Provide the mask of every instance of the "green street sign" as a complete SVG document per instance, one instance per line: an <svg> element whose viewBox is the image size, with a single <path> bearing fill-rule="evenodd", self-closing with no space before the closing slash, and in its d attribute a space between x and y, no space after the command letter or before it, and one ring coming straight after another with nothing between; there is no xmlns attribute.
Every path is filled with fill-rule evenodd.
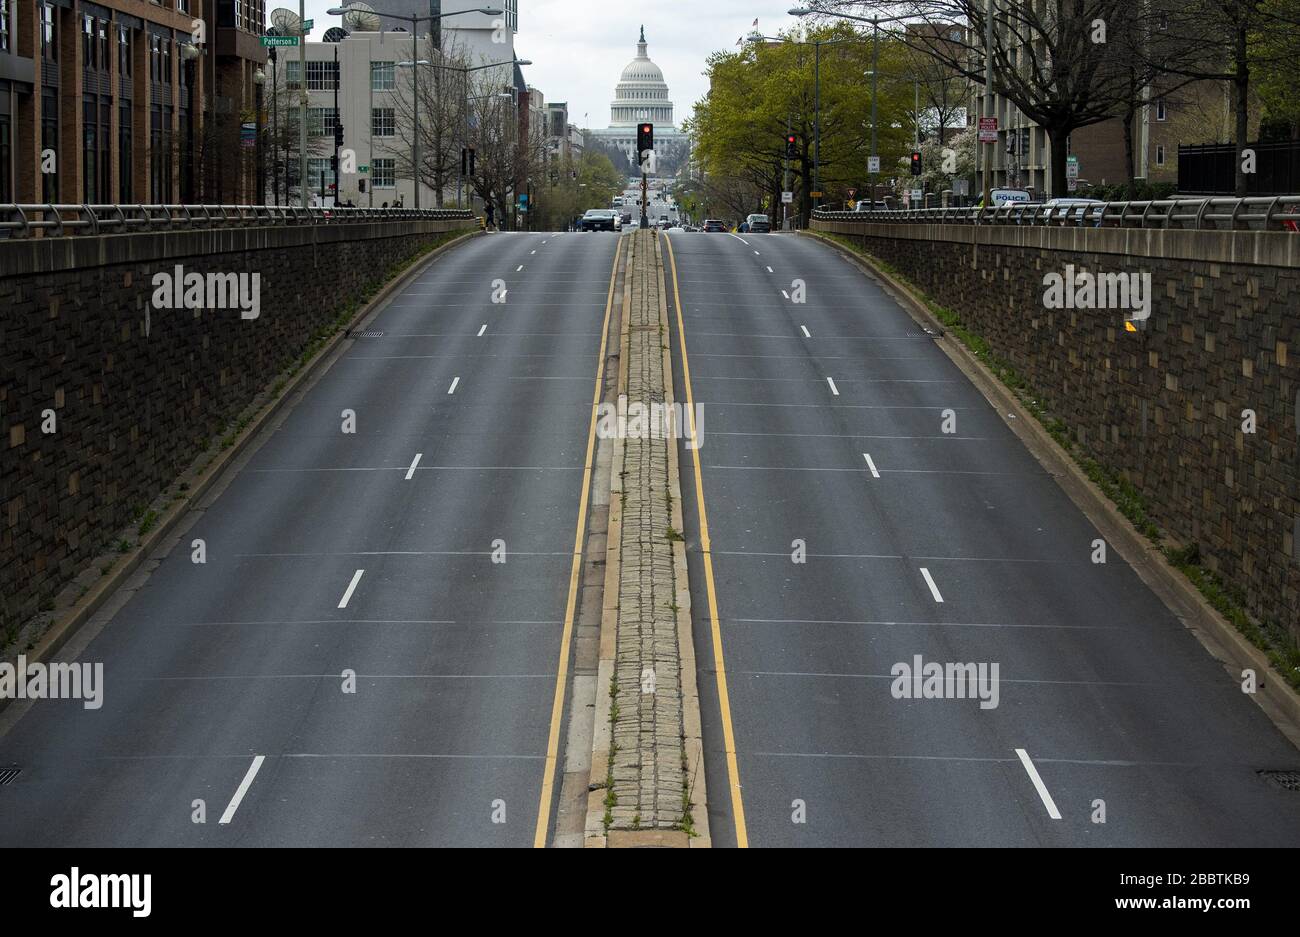
<svg viewBox="0 0 1300 937"><path fill-rule="evenodd" d="M307 19L303 21L302 28L303 33L313 28L314 24L314 19Z"/></svg>
<svg viewBox="0 0 1300 937"><path fill-rule="evenodd" d="M300 39L296 36L261 36L261 44L265 47L297 47L300 43Z"/></svg>
<svg viewBox="0 0 1300 937"><path fill-rule="evenodd" d="M358 173L365 174L369 173L370 167L368 164L358 165Z"/></svg>

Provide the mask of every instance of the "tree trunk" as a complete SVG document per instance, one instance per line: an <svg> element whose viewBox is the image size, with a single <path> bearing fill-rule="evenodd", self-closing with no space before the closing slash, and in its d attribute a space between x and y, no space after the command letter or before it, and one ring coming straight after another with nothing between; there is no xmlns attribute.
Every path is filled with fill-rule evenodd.
<svg viewBox="0 0 1300 937"><path fill-rule="evenodd" d="M1247 193L1247 180L1243 165L1242 151L1247 147L1249 134L1249 95L1250 75L1247 45L1247 29L1239 24L1236 31L1235 56L1235 74L1234 81L1236 121L1235 193L1238 198L1245 198Z"/></svg>
<svg viewBox="0 0 1300 937"><path fill-rule="evenodd" d="M1070 128L1046 128L1050 140L1051 160L1047 198L1068 196L1067 163L1067 142L1070 135Z"/></svg>
<svg viewBox="0 0 1300 937"><path fill-rule="evenodd" d="M1124 144L1126 161L1126 175L1130 188L1135 187L1136 177L1136 160L1134 134L1135 108L1128 106L1122 119Z"/></svg>

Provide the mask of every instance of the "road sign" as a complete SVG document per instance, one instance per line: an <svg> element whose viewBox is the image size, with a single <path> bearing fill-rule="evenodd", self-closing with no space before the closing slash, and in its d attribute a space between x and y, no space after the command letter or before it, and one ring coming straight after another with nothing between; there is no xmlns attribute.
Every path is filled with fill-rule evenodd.
<svg viewBox="0 0 1300 937"><path fill-rule="evenodd" d="M1072 155L1067 158L1066 174L1068 179L1078 179L1080 170L1078 157Z"/></svg>
<svg viewBox="0 0 1300 937"><path fill-rule="evenodd" d="M856 189L852 188L848 188L848 196L851 198L856 195Z"/></svg>
<svg viewBox="0 0 1300 937"><path fill-rule="evenodd" d="M880 165L881 161L879 156L870 156L868 159L868 173L880 173Z"/></svg>
<svg viewBox="0 0 1300 937"><path fill-rule="evenodd" d="M823 195L823 193L819 191L814 191L810 193L812 198L821 198Z"/></svg>
<svg viewBox="0 0 1300 937"><path fill-rule="evenodd" d="M370 169L369 164L363 164L358 166L358 173L363 174L368 174Z"/></svg>
<svg viewBox="0 0 1300 937"><path fill-rule="evenodd" d="M793 197L794 193L791 191L782 191L782 204L793 204Z"/></svg>
<svg viewBox="0 0 1300 937"><path fill-rule="evenodd" d="M265 47L297 47L300 43L300 37L296 36L261 36L261 44Z"/></svg>
<svg viewBox="0 0 1300 937"><path fill-rule="evenodd" d="M910 190L910 201L913 203L919 203L923 201L924 197L923 190L917 189Z"/></svg>
<svg viewBox="0 0 1300 937"><path fill-rule="evenodd" d="M979 119L979 143L996 143L998 139L998 119L995 117L983 117Z"/></svg>
<svg viewBox="0 0 1300 937"><path fill-rule="evenodd" d="M314 25L314 19L305 19L302 24L302 32L306 32L312 29Z"/></svg>

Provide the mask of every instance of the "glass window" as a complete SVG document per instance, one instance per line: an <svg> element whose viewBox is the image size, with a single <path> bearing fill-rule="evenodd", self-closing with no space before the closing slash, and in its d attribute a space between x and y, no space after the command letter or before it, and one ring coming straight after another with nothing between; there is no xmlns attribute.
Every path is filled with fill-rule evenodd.
<svg viewBox="0 0 1300 937"><path fill-rule="evenodd" d="M11 163L12 155L10 139L11 131L11 120L9 114L0 114L0 203L10 203L13 199L13 193L11 183ZM0 0L1 5L4 0Z"/></svg>
<svg viewBox="0 0 1300 937"><path fill-rule="evenodd" d="M119 66L119 74L125 78L131 77L132 69L131 46L131 31L126 25L119 25L118 30Z"/></svg>
<svg viewBox="0 0 1300 937"><path fill-rule="evenodd" d="M1158 145L1156 149L1156 166L1164 166L1166 161L1165 148L1163 145Z"/></svg>
<svg viewBox="0 0 1300 937"><path fill-rule="evenodd" d="M379 158L373 160L371 166L373 182L373 187L377 189L381 188L390 189L395 187L395 160L391 158Z"/></svg>
<svg viewBox="0 0 1300 937"><path fill-rule="evenodd" d="M375 137L390 137L395 136L395 108L372 108L372 123L371 134Z"/></svg>
<svg viewBox="0 0 1300 937"><path fill-rule="evenodd" d="M371 89L375 91L395 90L395 63L391 61L373 61L371 65Z"/></svg>
<svg viewBox="0 0 1300 937"><path fill-rule="evenodd" d="M118 157L119 167L119 202L125 204L130 203L133 198L132 130L132 115L130 105L123 104L119 109Z"/></svg>
<svg viewBox="0 0 1300 937"><path fill-rule="evenodd" d="M301 61L294 59L287 59L284 64L285 68L286 87L291 90L297 90L301 89Z"/></svg>
<svg viewBox="0 0 1300 937"><path fill-rule="evenodd" d="M50 203L57 202L59 190L57 170L58 132L59 128L58 113L59 105L57 91L51 88L44 88L42 92L41 130L42 140L42 162L44 162L44 151L48 150L55 154L55 172L42 173L42 185L43 201Z"/></svg>
<svg viewBox="0 0 1300 937"><path fill-rule="evenodd" d="M308 107L308 122L307 131L309 136L333 136L335 127L337 123L337 109L332 107Z"/></svg>
<svg viewBox="0 0 1300 937"><path fill-rule="evenodd" d="M1156 119L1159 121L1165 121L1167 118L1167 109L1165 99L1162 97L1157 100L1156 112L1157 110Z"/></svg>
<svg viewBox="0 0 1300 937"><path fill-rule="evenodd" d="M108 72L110 67L110 61L108 47L108 37L109 23L104 20L98 20L96 24L96 40L97 50L96 55L97 67L104 72Z"/></svg>
<svg viewBox="0 0 1300 937"><path fill-rule="evenodd" d="M0 51L9 51L10 47L9 4L9 0L0 0ZM4 167L0 165L0 171L4 171Z"/></svg>
<svg viewBox="0 0 1300 937"><path fill-rule="evenodd" d="M338 63L331 61L307 61L307 80L308 90L335 90L338 85Z"/></svg>
<svg viewBox="0 0 1300 937"><path fill-rule="evenodd" d="M40 25L42 58L51 61L57 60L56 26L56 18L54 6L50 3L44 1L40 6Z"/></svg>
<svg viewBox="0 0 1300 937"><path fill-rule="evenodd" d="M93 16L85 15L83 19L83 68L94 69L95 46L94 41L94 20Z"/></svg>

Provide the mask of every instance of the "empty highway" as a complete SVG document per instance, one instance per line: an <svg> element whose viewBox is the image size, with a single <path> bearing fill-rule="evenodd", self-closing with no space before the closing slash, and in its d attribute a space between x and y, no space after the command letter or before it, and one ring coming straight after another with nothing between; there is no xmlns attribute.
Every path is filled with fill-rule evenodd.
<svg viewBox="0 0 1300 937"><path fill-rule="evenodd" d="M1112 548L1104 564L1093 563L1097 531L1010 430L1009 415L997 412L896 302L835 250L806 236L671 233L668 283L678 397L703 408L703 449L680 449L714 843L765 846L1282 846L1300 842L1300 800L1260 780L1257 770L1300 768L1298 752ZM894 692L897 665L997 664L999 692L985 699L906 698Z"/></svg>
<svg viewBox="0 0 1300 937"><path fill-rule="evenodd" d="M87 711L76 701L12 704L0 717L0 763L21 768L0 809L0 845L147 846L531 846L553 823L554 769L562 738L556 682L567 659L578 580L575 547L591 485L593 396L605 342L619 239L614 235L494 234L443 253L404 286L276 419L192 515L152 569L65 652L104 663L104 707Z"/></svg>

